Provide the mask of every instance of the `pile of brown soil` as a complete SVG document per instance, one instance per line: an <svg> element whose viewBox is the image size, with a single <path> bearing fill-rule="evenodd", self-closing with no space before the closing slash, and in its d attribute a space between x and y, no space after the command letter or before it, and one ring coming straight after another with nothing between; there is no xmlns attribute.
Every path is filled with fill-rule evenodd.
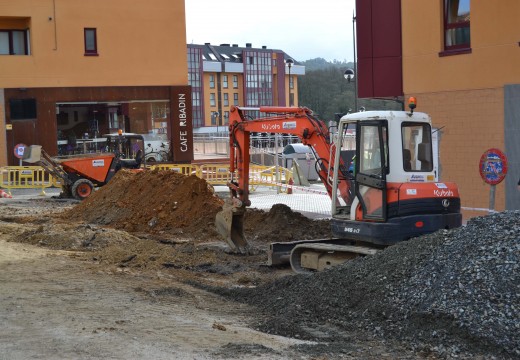
<svg viewBox="0 0 520 360"><path fill-rule="evenodd" d="M300 213L292 211L291 208L283 204L274 204L269 212L255 209L248 209L245 214L244 223L244 232L247 240L255 242L283 242L314 239L329 238L333 237L329 220L313 220L306 217Z"/></svg>
<svg viewBox="0 0 520 360"><path fill-rule="evenodd" d="M62 215L67 218L103 225L108 225L115 228L136 233L142 232L156 234L189 234L193 237L215 236L214 221L216 213L221 210L223 201L214 194L213 189L206 181L195 176L187 176L171 171L158 170L138 172L120 170L108 184L98 190L87 199Z"/></svg>
<svg viewBox="0 0 520 360"><path fill-rule="evenodd" d="M164 238L183 238L193 240L221 240L214 225L216 213L221 210L224 201L214 194L213 187L204 180L193 175L189 176L166 170L158 170L138 172L123 170L118 172L108 184L98 190L86 200L61 215L65 219L85 222L93 224L104 225L134 233L145 233ZM244 230L247 241L257 243L280 242L331 237L330 224L328 220L312 220L282 204L276 204L267 212L255 209L247 209L244 221Z"/></svg>

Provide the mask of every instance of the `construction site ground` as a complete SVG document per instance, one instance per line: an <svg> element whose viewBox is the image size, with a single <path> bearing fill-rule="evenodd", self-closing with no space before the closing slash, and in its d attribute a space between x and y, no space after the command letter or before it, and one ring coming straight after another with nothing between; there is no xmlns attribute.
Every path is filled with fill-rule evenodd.
<svg viewBox="0 0 520 360"><path fill-rule="evenodd" d="M309 280L309 276L294 275L288 266L272 268L266 265L269 242L331 237L328 216L329 200L319 185L291 194L279 194L272 188L258 189L252 193L252 208L245 214L245 234L252 247L249 254L234 254L216 232L213 221L227 194L222 187L213 187L195 176L188 177L169 171L152 171L135 174L121 170L112 181L83 202L59 198L57 189L49 189L44 196L37 190L13 190L13 199L0 199L0 359L95 359L174 359L393 359L490 358L516 358L514 345L471 351L461 346L422 346L393 337L381 337L369 327L356 330L338 325L334 321L321 319L314 324L308 322L310 310L301 305L306 296L300 292L294 300L295 308L291 306L291 281ZM339 307L345 304L317 279L316 288L306 284L310 300L322 291L324 298L334 298ZM284 315L302 310L305 326ZM274 294L270 287L282 283ZM324 323L330 323L330 329L324 329ZM265 298L257 293L265 290ZM252 291L249 298L243 293Z"/></svg>

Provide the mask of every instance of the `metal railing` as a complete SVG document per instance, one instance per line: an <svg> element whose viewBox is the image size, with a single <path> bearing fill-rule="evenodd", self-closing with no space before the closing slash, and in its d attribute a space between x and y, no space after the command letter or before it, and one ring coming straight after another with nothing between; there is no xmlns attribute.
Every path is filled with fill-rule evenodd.
<svg viewBox="0 0 520 360"><path fill-rule="evenodd" d="M43 167L37 166L8 166L4 167L0 167L0 188L6 189L7 194L12 195L11 189L41 189L40 195L45 195L45 189L51 187L60 187L61 185L58 179L49 174ZM232 180L230 171L229 164L158 164L147 167L148 169L171 170L188 176L193 175L205 180L212 185L225 185ZM252 191L259 186L279 187L281 192L286 191L286 187L281 186L287 184L292 177L292 172L282 167L251 165L249 174L250 178L250 187Z"/></svg>

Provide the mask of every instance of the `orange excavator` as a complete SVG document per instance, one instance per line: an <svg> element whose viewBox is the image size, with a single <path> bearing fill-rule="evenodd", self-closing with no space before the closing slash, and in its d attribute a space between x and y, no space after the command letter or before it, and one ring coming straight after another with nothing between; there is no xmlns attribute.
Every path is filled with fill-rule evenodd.
<svg viewBox="0 0 520 360"><path fill-rule="evenodd" d="M298 272L321 270L345 261L353 256L370 255L382 248L420 235L461 226L460 199L456 183L438 181L433 157L431 117L424 113L413 112L416 103L413 99L410 107L411 111L368 111L345 115L330 129L306 107L261 107L257 108L235 107L231 108L229 125L230 147L230 197L216 217L216 228L234 251L244 253L248 251L249 245L244 236L243 223L246 207L250 206L249 193L250 135L256 132L282 133L295 135L315 153L317 172L331 199L331 223L334 239L312 240L270 244L269 264L274 265L289 261L293 269Z"/></svg>

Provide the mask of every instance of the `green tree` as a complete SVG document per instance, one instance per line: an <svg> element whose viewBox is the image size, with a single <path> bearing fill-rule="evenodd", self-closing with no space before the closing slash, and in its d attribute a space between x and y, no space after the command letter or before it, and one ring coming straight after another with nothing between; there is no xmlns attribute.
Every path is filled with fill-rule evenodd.
<svg viewBox="0 0 520 360"><path fill-rule="evenodd" d="M341 62L339 61L329 62L321 58L318 58L305 61L301 64L306 67L306 75L298 78L298 89L299 105L307 107L312 110L320 118L327 121L335 119L335 114L339 113L344 114L350 111L354 111L355 86L354 82L348 82L343 76L346 69L354 67L353 63ZM391 100L371 99L358 99L358 107L363 107L367 110L401 110L401 104Z"/></svg>

